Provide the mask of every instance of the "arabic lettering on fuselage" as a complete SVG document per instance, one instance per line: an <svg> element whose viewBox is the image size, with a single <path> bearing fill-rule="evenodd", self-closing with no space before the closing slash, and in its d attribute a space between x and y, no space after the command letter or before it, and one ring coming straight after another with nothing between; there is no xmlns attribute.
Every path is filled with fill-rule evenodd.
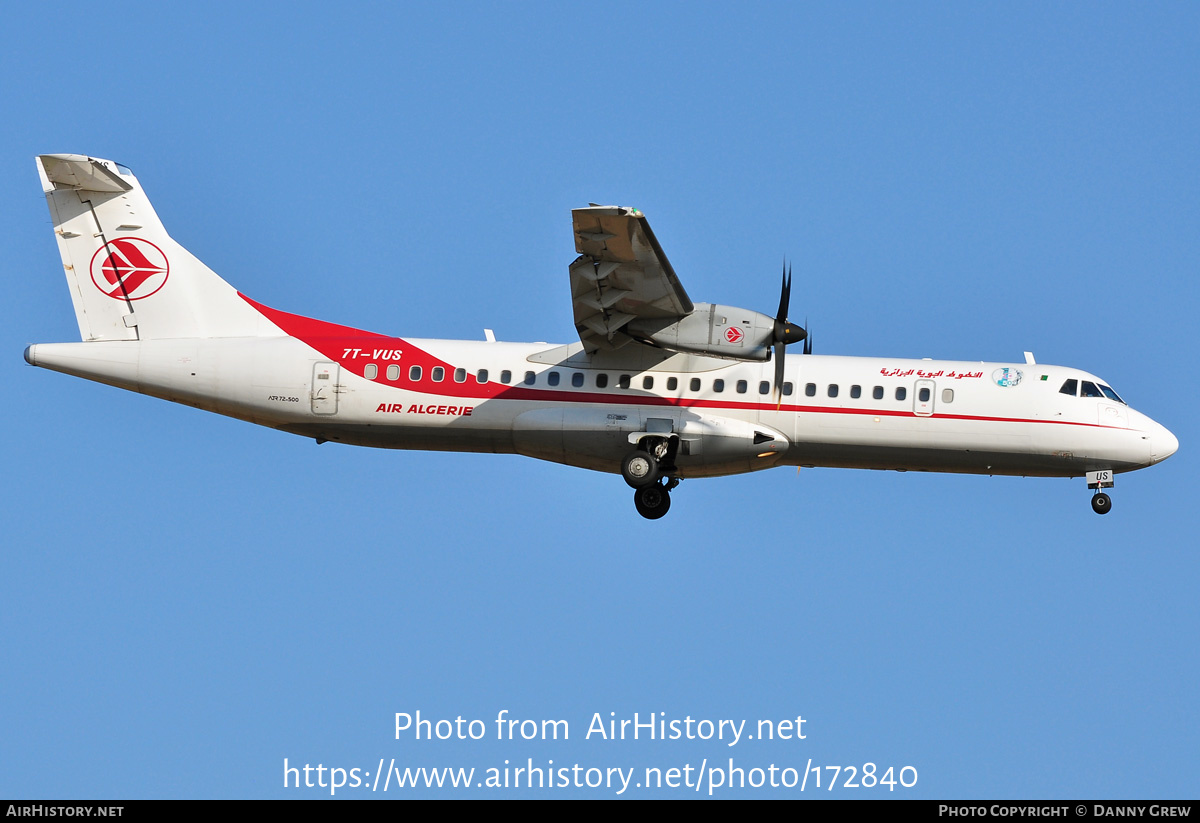
<svg viewBox="0 0 1200 823"><path fill-rule="evenodd" d="M927 379L943 378L950 379L974 379L982 377L983 371L963 372L939 370L935 372L918 369L903 369L899 368L891 369L884 368L879 370L882 376L889 377L906 377L915 376Z"/></svg>

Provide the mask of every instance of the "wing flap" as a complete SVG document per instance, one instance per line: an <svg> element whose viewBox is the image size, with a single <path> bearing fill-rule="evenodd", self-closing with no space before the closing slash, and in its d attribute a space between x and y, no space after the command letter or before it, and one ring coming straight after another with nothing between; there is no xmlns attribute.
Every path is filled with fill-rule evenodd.
<svg viewBox="0 0 1200 823"><path fill-rule="evenodd" d="M619 348L632 340L622 329L631 321L637 319L677 320L691 313L694 307L642 213L635 209L611 206L595 206L571 211L576 249L580 256L569 266L575 325L587 350Z"/></svg>

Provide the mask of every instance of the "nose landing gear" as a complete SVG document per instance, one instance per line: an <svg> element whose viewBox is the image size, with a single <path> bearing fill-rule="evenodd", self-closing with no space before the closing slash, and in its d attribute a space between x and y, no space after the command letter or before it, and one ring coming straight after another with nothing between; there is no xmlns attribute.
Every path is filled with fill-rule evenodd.
<svg viewBox="0 0 1200 823"><path fill-rule="evenodd" d="M1111 510L1112 502L1108 494L1100 490L1114 487L1113 472L1110 470L1101 470L1086 473L1088 488L1096 491L1092 498L1092 507L1094 512L1102 515L1107 513Z"/></svg>

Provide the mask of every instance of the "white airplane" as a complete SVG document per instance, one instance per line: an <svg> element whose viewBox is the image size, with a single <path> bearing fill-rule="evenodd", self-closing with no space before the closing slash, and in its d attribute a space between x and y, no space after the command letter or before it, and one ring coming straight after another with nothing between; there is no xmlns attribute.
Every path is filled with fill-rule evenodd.
<svg viewBox="0 0 1200 823"><path fill-rule="evenodd" d="M1078 369L1038 364L1029 353L1020 364L813 355L805 330L787 321L791 273L786 274L776 317L730 306L692 303L639 210L595 205L572 212L577 259L568 267L578 342L560 345L496 342L489 329L486 342L414 339L371 333L269 308L240 293L169 237L134 175L116 162L60 153L37 160L83 342L29 345L24 355L28 363L316 439L383 448L513 453L624 476L640 514L652 519L665 515L680 479L735 474L784 465L1086 478L1096 513L1108 512L1114 474L1147 467L1174 454L1179 442L1166 428L1128 406L1105 381ZM804 356L785 359L785 346L804 340Z"/></svg>

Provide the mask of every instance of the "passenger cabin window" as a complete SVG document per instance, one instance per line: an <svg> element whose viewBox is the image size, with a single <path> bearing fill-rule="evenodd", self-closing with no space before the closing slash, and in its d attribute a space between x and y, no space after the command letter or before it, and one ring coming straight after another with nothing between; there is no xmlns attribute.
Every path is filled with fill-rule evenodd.
<svg viewBox="0 0 1200 823"><path fill-rule="evenodd" d="M584 374L576 372L572 376L572 386L578 388L583 387L584 383Z"/></svg>
<svg viewBox="0 0 1200 823"><path fill-rule="evenodd" d="M906 388L904 387L897 387L895 392L895 396L896 400L901 401L905 400L907 395Z"/></svg>
<svg viewBox="0 0 1200 823"><path fill-rule="evenodd" d="M748 384L746 380L738 380L736 383L736 389L737 393L741 394L745 394L748 389Z"/></svg>
<svg viewBox="0 0 1200 823"><path fill-rule="evenodd" d="M816 385L813 383L808 383L805 387L805 395L809 397L814 397L816 394Z"/></svg>
<svg viewBox="0 0 1200 823"><path fill-rule="evenodd" d="M466 370L463 368L456 368L454 372L454 381L457 383L462 383L466 381Z"/></svg>
<svg viewBox="0 0 1200 823"><path fill-rule="evenodd" d="M697 392L701 390L701 382L700 378L692 378L689 383L689 391Z"/></svg>
<svg viewBox="0 0 1200 823"><path fill-rule="evenodd" d="M927 387L923 387L919 389L918 396L920 402L925 403L929 402L931 397L931 390Z"/></svg>
<svg viewBox="0 0 1200 823"><path fill-rule="evenodd" d="M422 370L420 366L411 366L409 373L409 380L416 382L421 380Z"/></svg>
<svg viewBox="0 0 1200 823"><path fill-rule="evenodd" d="M503 384L509 384L512 378L512 374L510 370L502 370L500 377L500 382Z"/></svg>
<svg viewBox="0 0 1200 823"><path fill-rule="evenodd" d="M767 381L760 381L759 386L759 395L767 395L770 391L770 383Z"/></svg>
<svg viewBox="0 0 1200 823"><path fill-rule="evenodd" d="M553 386L559 385L560 380L560 376L558 372L552 371L548 373L548 385Z"/></svg>
<svg viewBox="0 0 1200 823"><path fill-rule="evenodd" d="M719 393L723 392L724 388L724 379L715 379L713 383L713 390L715 393Z"/></svg>
<svg viewBox="0 0 1200 823"><path fill-rule="evenodd" d="M829 384L827 388L827 393L829 398L835 398L838 396L839 388L838 384Z"/></svg>
<svg viewBox="0 0 1200 823"><path fill-rule="evenodd" d="M386 373L387 379L391 381L395 381L399 379L400 375L400 367L396 364L392 364L388 366Z"/></svg>
<svg viewBox="0 0 1200 823"><path fill-rule="evenodd" d="M377 376L378 370L376 364L368 364L364 369L364 377L369 380L374 380Z"/></svg>
<svg viewBox="0 0 1200 823"><path fill-rule="evenodd" d="M642 381L643 389L648 390L652 390L654 383L654 378L651 376L645 376Z"/></svg>
<svg viewBox="0 0 1200 823"><path fill-rule="evenodd" d="M861 396L862 390L860 385L852 385L850 390L850 394L851 398L855 399L859 399Z"/></svg>
<svg viewBox="0 0 1200 823"><path fill-rule="evenodd" d="M953 402L954 396L954 390L949 388L945 388L942 393L942 403L949 403Z"/></svg>
<svg viewBox="0 0 1200 823"><path fill-rule="evenodd" d="M791 396L794 388L792 382L784 382L782 392L784 396Z"/></svg>
<svg viewBox="0 0 1200 823"><path fill-rule="evenodd" d="M884 388L881 386L874 386L872 395L875 400L882 400L884 396Z"/></svg>
<svg viewBox="0 0 1200 823"><path fill-rule="evenodd" d="M1087 398L1101 398L1104 396L1097 386L1093 383L1089 381L1082 381L1082 389L1081 396Z"/></svg>
<svg viewBox="0 0 1200 823"><path fill-rule="evenodd" d="M483 384L488 382L489 374L487 369L480 369L476 375L476 383Z"/></svg>
<svg viewBox="0 0 1200 823"><path fill-rule="evenodd" d="M678 390L678 378L673 376L668 378L667 383L667 390L672 392Z"/></svg>
<svg viewBox="0 0 1200 823"><path fill-rule="evenodd" d="M445 371L443 367L439 366L433 368L431 372L431 377L434 382L442 382L445 375Z"/></svg>
<svg viewBox="0 0 1200 823"><path fill-rule="evenodd" d="M595 381L596 387L602 389L608 387L608 377L607 373L597 373Z"/></svg>
<svg viewBox="0 0 1200 823"><path fill-rule="evenodd" d="M1077 396L1078 390L1078 381L1073 378L1065 381L1060 389L1060 393L1072 396Z"/></svg>
<svg viewBox="0 0 1200 823"><path fill-rule="evenodd" d="M629 389L631 384L631 376L628 374L621 374L618 379L618 388L623 389Z"/></svg>
<svg viewBox="0 0 1200 823"><path fill-rule="evenodd" d="M524 377L524 384L530 386L534 385L536 380L536 374L532 371L526 371Z"/></svg>

